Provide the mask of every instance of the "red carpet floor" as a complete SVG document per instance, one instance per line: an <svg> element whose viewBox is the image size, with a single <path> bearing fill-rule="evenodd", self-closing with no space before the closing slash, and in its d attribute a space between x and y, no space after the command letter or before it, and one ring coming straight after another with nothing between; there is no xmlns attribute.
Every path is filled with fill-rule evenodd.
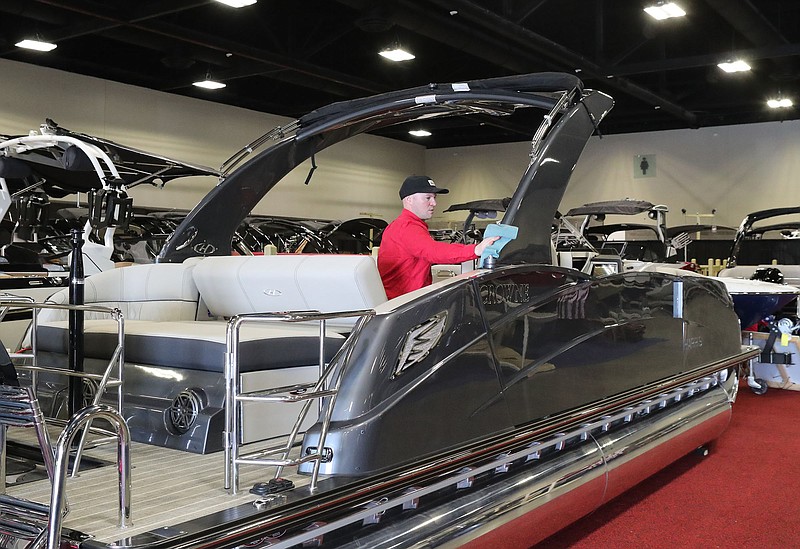
<svg viewBox="0 0 800 549"><path fill-rule="evenodd" d="M742 384L733 411L731 425L710 448L709 456L693 454L685 457L579 521L537 545L536 549L563 548L587 549L608 548L800 548L800 392L772 389L758 397Z"/></svg>

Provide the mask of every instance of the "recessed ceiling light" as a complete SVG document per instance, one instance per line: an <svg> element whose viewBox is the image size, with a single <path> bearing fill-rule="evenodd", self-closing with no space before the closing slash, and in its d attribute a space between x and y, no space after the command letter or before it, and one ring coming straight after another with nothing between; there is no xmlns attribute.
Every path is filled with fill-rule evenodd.
<svg viewBox="0 0 800 549"><path fill-rule="evenodd" d="M662 20L670 18L686 16L686 13L680 6L673 2L659 2L658 4L645 8L644 11L657 20Z"/></svg>
<svg viewBox="0 0 800 549"><path fill-rule="evenodd" d="M46 52L51 51L58 46L55 44L33 39L25 39L15 44L17 47L39 51Z"/></svg>
<svg viewBox="0 0 800 549"><path fill-rule="evenodd" d="M771 108L788 108L794 105L793 104L792 100L787 98L782 98L780 99L771 99L767 101L767 105Z"/></svg>
<svg viewBox="0 0 800 549"><path fill-rule="evenodd" d="M751 66L743 60L739 59L739 60L724 62L718 64L718 67L724 71L730 73L747 71L751 70Z"/></svg>
<svg viewBox="0 0 800 549"><path fill-rule="evenodd" d="M256 0L215 0L218 2L235 8L239 8L254 4L258 1Z"/></svg>
<svg viewBox="0 0 800 549"><path fill-rule="evenodd" d="M395 49L386 50L379 52L379 56L380 55L392 61L398 62L403 61L411 60L415 58L414 55L406 51L401 48L393 48Z"/></svg>
<svg viewBox="0 0 800 549"><path fill-rule="evenodd" d="M411 130L410 129L409 134L414 136L417 137L425 137L433 135L429 131L425 130Z"/></svg>
<svg viewBox="0 0 800 549"><path fill-rule="evenodd" d="M220 89L226 87L226 84L224 83L208 79L205 80L193 82L194 86L206 89L213 90Z"/></svg>

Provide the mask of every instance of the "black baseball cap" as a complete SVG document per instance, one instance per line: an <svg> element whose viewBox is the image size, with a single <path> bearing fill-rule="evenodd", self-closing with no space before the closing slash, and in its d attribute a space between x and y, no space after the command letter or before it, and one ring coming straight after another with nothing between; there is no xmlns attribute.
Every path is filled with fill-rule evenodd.
<svg viewBox="0 0 800 549"><path fill-rule="evenodd" d="M399 193L401 199L416 193L422 193L445 194L449 193L449 189L439 188L437 187L432 179L427 176L420 176L414 175L406 178L401 187Z"/></svg>

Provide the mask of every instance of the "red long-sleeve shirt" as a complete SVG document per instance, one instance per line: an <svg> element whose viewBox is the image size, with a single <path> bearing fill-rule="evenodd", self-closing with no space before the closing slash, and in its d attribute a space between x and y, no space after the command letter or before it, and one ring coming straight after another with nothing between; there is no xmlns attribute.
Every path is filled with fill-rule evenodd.
<svg viewBox="0 0 800 549"><path fill-rule="evenodd" d="M432 282L431 268L433 264L459 263L476 258L474 245L437 242L430 235L426 223L411 211L404 209L398 218L389 224L382 234L377 263L379 272L388 298L393 298L420 288Z"/></svg>

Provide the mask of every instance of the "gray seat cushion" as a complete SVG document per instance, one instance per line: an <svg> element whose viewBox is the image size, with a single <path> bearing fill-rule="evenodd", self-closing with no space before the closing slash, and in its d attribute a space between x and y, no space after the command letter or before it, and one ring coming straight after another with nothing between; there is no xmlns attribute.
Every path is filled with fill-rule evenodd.
<svg viewBox="0 0 800 549"><path fill-rule="evenodd" d="M223 372L226 347L226 321L181 321L169 322L125 321L125 362L155 365L194 370ZM241 327L239 352L240 372L247 372L319 364L319 327L310 325L275 322ZM85 324L84 353L87 358L110 359L117 344L117 323L111 320L86 320ZM38 350L67 355L69 351L68 322L57 322L39 326L37 340ZM324 351L325 362L329 361L344 342L344 336L329 331L325 336Z"/></svg>

